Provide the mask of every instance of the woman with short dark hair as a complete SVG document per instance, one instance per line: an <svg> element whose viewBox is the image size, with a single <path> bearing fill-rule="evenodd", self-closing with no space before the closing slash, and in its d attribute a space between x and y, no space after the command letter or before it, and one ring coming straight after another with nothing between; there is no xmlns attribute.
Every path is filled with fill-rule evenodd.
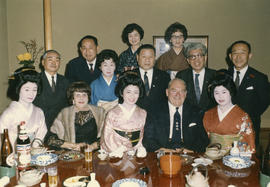
<svg viewBox="0 0 270 187"><path fill-rule="evenodd" d="M67 107L63 109L58 115L50 129L51 133L46 140L47 144L53 148L65 148L70 149L79 150L81 146L88 144L92 150L99 148L99 138L102 130L105 113L103 109L99 107L92 105L88 104L90 100L91 95L91 91L89 85L82 81L80 82L73 82L69 87L67 91L67 95L69 102L72 106Z"/></svg>
<svg viewBox="0 0 270 187"><path fill-rule="evenodd" d="M250 118L247 113L242 110L239 106L233 104L233 98L236 92L236 88L234 83L232 79L225 69L221 71L218 71L216 76L213 80L209 86L209 93L214 100L217 104L217 106L209 110L205 113L203 121L205 129L209 136L211 143L219 143L222 145L222 149L229 151L231 147L233 141L238 140L238 146L244 151L248 151L255 152L255 136L251 119Z"/></svg>
<svg viewBox="0 0 270 187"><path fill-rule="evenodd" d="M126 44L127 44L129 48L121 53L119 57L119 65L116 72L121 73L128 70L132 70L138 68L137 57L136 58L137 50L141 44L141 40L143 39L144 35L144 31L142 27L135 23L131 23L131 24L126 25L122 32L122 41Z"/></svg>
<svg viewBox="0 0 270 187"><path fill-rule="evenodd" d="M140 77L134 72L127 71L122 75L120 75L118 83L115 90L115 94L119 97L119 104L109 111L106 117L104 127L104 131L101 138L101 148L108 152L113 154L122 153L126 151L132 151L135 153L136 150L138 150L137 154L146 153L145 149L142 144L142 141L146 116L146 111L142 109L136 105L137 100L144 95L144 88L143 83Z"/></svg>
<svg viewBox="0 0 270 187"><path fill-rule="evenodd" d="M31 142L36 138L43 140L47 132L44 114L42 110L34 105L33 102L37 95L40 94L41 87L41 83L39 73L35 71L34 67L23 67L16 70L13 75L9 79L9 86L7 91L7 95L12 101L6 110L2 114L0 118L0 133L2 133L4 128L9 130L9 138L13 147L17 137L17 132L18 126L23 122L25 123L28 134Z"/></svg>

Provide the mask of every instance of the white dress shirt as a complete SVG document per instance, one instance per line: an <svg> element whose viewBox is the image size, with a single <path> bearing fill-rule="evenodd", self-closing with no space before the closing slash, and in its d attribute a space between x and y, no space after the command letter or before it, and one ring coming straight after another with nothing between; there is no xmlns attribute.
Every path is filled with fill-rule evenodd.
<svg viewBox="0 0 270 187"><path fill-rule="evenodd" d="M248 66L244 67L243 69L239 70L240 73L239 76L240 80L239 78L239 85L241 85L241 83L246 72L248 68ZM233 79L235 83L236 75L237 77L237 72L238 70L235 69L235 66L234 69Z"/></svg>
<svg viewBox="0 0 270 187"><path fill-rule="evenodd" d="M194 75L199 74L198 79L199 81L200 93L202 93L203 84L204 80L205 72L205 68L203 68L200 73L198 73L193 70L192 69L193 75L194 87L195 85L195 78L196 76Z"/></svg>
<svg viewBox="0 0 270 187"><path fill-rule="evenodd" d="M93 65L92 67L94 71L96 63L96 57L93 61L89 62L86 60L86 61L88 65L90 71L91 69L91 68L90 64L94 64Z"/></svg>
<svg viewBox="0 0 270 187"><path fill-rule="evenodd" d="M149 70L146 70L148 71L141 69L143 68L139 68L140 73L141 77L141 78L144 82L144 75L146 71L147 73L148 81L149 85L149 89L151 89L153 74L153 68Z"/></svg>
<svg viewBox="0 0 270 187"><path fill-rule="evenodd" d="M51 76L48 72L44 71L47 78L49 82L50 86L52 86L52 75ZM55 83L56 85L57 78L57 74L54 74L54 76L53 74Z"/></svg>

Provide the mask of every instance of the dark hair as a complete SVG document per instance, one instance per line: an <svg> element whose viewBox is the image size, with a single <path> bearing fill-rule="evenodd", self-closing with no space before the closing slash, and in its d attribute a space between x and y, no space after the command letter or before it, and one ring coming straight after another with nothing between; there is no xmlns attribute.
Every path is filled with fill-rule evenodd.
<svg viewBox="0 0 270 187"><path fill-rule="evenodd" d="M184 40L186 40L188 36L188 33L186 28L185 25L182 24L178 22L176 22L172 24L166 29L165 34L165 39L166 43L170 44L171 45L172 45L170 39L171 41L172 34L178 31L181 31L179 32L183 33Z"/></svg>
<svg viewBox="0 0 270 187"><path fill-rule="evenodd" d="M77 51L79 56L82 56L80 49L82 45L83 40L87 39L92 40L93 40L93 41L97 47L98 45L98 41L96 37L91 35L87 35L82 38L81 39L78 43L77 46Z"/></svg>
<svg viewBox="0 0 270 187"><path fill-rule="evenodd" d="M156 50L154 46L150 44L144 44L140 46L137 50L137 55L140 55L141 50L146 49L152 49L154 52L155 55Z"/></svg>
<svg viewBox="0 0 270 187"><path fill-rule="evenodd" d="M233 42L229 48L229 52L232 53L232 49L234 45L239 44L243 44L247 46L248 48L248 53L251 53L251 46L248 42L243 40L238 40L240 41L235 41L234 44Z"/></svg>
<svg viewBox="0 0 270 187"><path fill-rule="evenodd" d="M113 50L109 49L105 49L101 51L97 56L97 67L101 67L101 64L106 60L112 59L112 60L114 63L116 67L115 70L117 69L118 61L119 59L117 53Z"/></svg>
<svg viewBox="0 0 270 187"><path fill-rule="evenodd" d="M49 53L56 53L59 57L61 60L61 56L59 52L55 50L51 49L52 50L46 50L43 54L42 56L41 54L40 60L39 67L41 71L44 71L45 70L43 65L42 62L46 57L48 54Z"/></svg>
<svg viewBox="0 0 270 187"><path fill-rule="evenodd" d="M88 102L90 102L91 95L91 91L90 87L86 82L82 81L79 81L71 83L67 90L67 96L69 104L72 105L73 103L74 96L74 92L80 92L87 93L88 97Z"/></svg>
<svg viewBox="0 0 270 187"><path fill-rule="evenodd" d="M143 97L145 93L144 87L144 83L143 82L137 73L132 71L127 71L123 73L119 76L119 78L117 84L115 88L115 94L119 99L118 101L121 105L124 102L123 97L123 92L126 87L130 85L133 85L138 87L139 89L139 98Z"/></svg>
<svg viewBox="0 0 270 187"><path fill-rule="evenodd" d="M7 92L7 97L14 101L18 101L21 87L28 82L36 83L38 89L37 90L37 95L39 95L41 93L42 85L40 77L40 73L36 72L34 67L22 67L18 69L17 69L12 76L9 77L9 79L8 84L9 84Z"/></svg>
<svg viewBox="0 0 270 187"><path fill-rule="evenodd" d="M214 96L214 91L217 86L222 86L226 88L229 91L233 102L233 99L236 94L236 88L234 83L233 80L232 76L229 74L227 70L223 69L216 71L216 75L212 80L209 86L208 87L208 91L211 98L216 102Z"/></svg>
<svg viewBox="0 0 270 187"><path fill-rule="evenodd" d="M125 25L127 26L123 29L121 37L122 37L122 41L128 45L128 46L132 46L131 45L129 42L128 38L128 34L134 31L135 29L140 35L140 40L142 40L144 36L144 31L142 27L135 23L130 23L132 24Z"/></svg>

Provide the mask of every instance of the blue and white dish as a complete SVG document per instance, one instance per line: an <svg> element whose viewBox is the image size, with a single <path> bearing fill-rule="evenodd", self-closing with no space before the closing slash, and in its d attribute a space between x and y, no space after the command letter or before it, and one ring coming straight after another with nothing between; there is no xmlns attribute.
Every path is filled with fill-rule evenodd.
<svg viewBox="0 0 270 187"><path fill-rule="evenodd" d="M228 156L223 157L223 164L230 167L234 169L242 169L250 167L252 164L252 162L249 157L240 157L228 155Z"/></svg>
<svg viewBox="0 0 270 187"><path fill-rule="evenodd" d="M37 154L32 156L31 160L31 164L34 165L42 166L46 166L56 162L58 160L58 156L56 154L50 153L40 153L42 154Z"/></svg>
<svg viewBox="0 0 270 187"><path fill-rule="evenodd" d="M112 184L112 187L119 187L121 183L122 184L123 184L127 183L128 186L128 183L136 183L137 184L141 187L147 187L147 186L146 182L143 181L139 179L131 178L124 178L126 179L122 179L118 180Z"/></svg>

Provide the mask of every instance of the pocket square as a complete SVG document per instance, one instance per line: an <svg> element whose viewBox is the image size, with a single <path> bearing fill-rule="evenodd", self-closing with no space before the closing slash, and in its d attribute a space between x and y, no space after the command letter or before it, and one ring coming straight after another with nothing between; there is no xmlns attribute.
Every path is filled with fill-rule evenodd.
<svg viewBox="0 0 270 187"><path fill-rule="evenodd" d="M196 123L190 123L189 126L190 127L197 125Z"/></svg>
<svg viewBox="0 0 270 187"><path fill-rule="evenodd" d="M252 86L248 87L247 86L246 90L253 90L255 88Z"/></svg>

